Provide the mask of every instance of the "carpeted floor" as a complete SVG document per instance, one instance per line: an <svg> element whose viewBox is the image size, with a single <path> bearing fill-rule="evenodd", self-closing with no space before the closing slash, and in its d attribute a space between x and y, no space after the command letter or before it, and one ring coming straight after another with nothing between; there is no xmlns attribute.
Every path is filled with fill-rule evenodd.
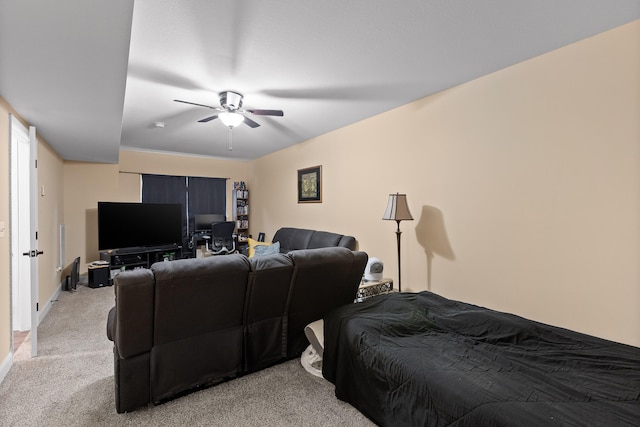
<svg viewBox="0 0 640 427"><path fill-rule="evenodd" d="M105 330L107 313L114 301L113 288L91 289L82 284L75 293L63 292L39 327L39 357L29 358L30 346L28 337L15 354L13 367L0 386L0 426L7 426L239 426L373 426L374 424L351 406L335 398L333 384L306 372L298 360L293 360L256 373L178 398L158 406L148 406L127 414L116 414L114 402L113 366L112 343L107 340Z"/></svg>

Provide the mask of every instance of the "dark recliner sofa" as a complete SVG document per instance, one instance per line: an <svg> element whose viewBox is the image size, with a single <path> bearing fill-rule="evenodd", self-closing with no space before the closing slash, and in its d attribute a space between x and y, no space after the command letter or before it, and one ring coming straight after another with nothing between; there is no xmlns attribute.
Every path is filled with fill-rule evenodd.
<svg viewBox="0 0 640 427"><path fill-rule="evenodd" d="M287 253L293 250L321 248L324 247L344 247L352 250L356 250L356 239L352 236L348 236L329 232L298 228L284 227L277 230L271 242L280 242L280 253Z"/></svg>
<svg viewBox="0 0 640 427"><path fill-rule="evenodd" d="M306 325L321 318L332 309L353 302L368 258L365 252L356 252L340 247L333 247L262 256L250 259L240 254L156 263L151 268L129 271L119 274L114 281L116 304L109 314L106 334L114 343L114 374L116 409L119 414L150 403L158 403L199 387L211 385L299 356L309 344L303 332Z"/></svg>

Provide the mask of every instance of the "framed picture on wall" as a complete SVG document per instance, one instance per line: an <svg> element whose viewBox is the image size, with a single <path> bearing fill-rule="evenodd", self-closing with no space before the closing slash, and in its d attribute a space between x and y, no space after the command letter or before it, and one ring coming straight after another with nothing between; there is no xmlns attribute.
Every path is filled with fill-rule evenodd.
<svg viewBox="0 0 640 427"><path fill-rule="evenodd" d="M322 203L322 166L312 167L298 170L298 203Z"/></svg>

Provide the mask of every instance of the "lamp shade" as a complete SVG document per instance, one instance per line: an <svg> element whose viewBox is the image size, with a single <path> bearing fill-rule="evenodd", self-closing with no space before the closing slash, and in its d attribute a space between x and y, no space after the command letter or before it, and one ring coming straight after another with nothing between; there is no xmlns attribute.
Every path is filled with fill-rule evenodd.
<svg viewBox="0 0 640 427"><path fill-rule="evenodd" d="M398 221L405 220L414 220L409 210L406 197L406 194L401 194L398 193L389 195L388 204L385 211L382 220L394 220Z"/></svg>
<svg viewBox="0 0 640 427"><path fill-rule="evenodd" d="M223 123L227 126L231 128L237 126L244 121L244 116L238 113L232 112L221 112L218 116Z"/></svg>

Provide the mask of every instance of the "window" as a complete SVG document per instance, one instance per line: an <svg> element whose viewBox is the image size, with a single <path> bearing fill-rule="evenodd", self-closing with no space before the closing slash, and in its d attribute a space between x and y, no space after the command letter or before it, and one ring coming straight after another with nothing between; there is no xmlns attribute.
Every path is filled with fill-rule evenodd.
<svg viewBox="0 0 640 427"><path fill-rule="evenodd" d="M183 216L185 220L183 226L183 248L187 248L190 237L190 233L194 230L194 218L196 214L226 214L226 178L209 178L142 174L142 203L179 203L183 205Z"/></svg>

